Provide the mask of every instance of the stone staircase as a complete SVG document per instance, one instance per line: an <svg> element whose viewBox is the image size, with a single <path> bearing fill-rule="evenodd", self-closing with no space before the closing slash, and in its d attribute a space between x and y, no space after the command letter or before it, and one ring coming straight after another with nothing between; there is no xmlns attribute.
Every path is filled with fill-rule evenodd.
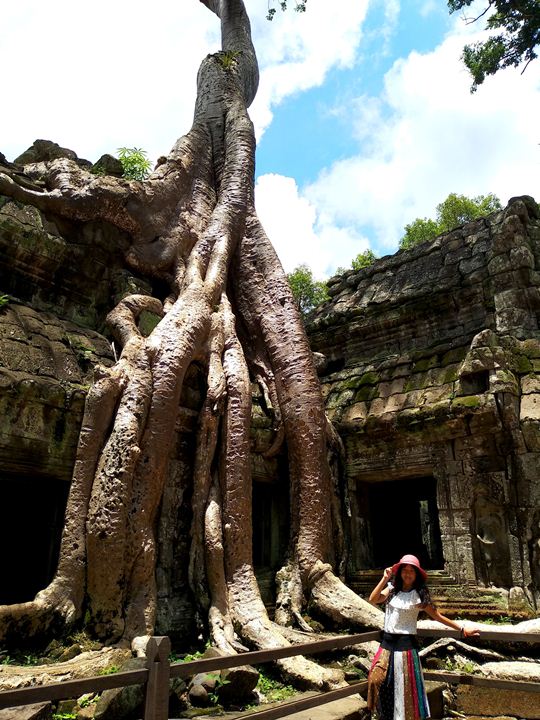
<svg viewBox="0 0 540 720"><path fill-rule="evenodd" d="M489 618L501 622L506 618L510 622L518 622L534 616L525 608L513 609L508 608L507 595L498 589L464 585L456 580L444 570L429 570L428 575L428 582L432 598L440 612L451 618L465 618L473 620L482 621ZM347 583L356 593L366 598L381 578L382 570L357 571L349 576Z"/></svg>

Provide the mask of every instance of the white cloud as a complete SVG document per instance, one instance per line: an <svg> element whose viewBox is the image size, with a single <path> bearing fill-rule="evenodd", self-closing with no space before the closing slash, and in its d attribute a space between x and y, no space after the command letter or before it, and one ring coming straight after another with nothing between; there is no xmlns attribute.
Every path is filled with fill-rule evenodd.
<svg viewBox="0 0 540 720"><path fill-rule="evenodd" d="M251 0L254 35L261 69L261 81L258 95L251 111L259 138L272 120L272 109L290 95L320 85L330 69L350 67L354 64L362 38L361 28L367 12L369 0L341 0L329 6L327 0L310 0L308 12L300 14L289 11L284 13L278 12L270 25L261 26L260 6L256 14L255 3Z"/></svg>
<svg viewBox="0 0 540 720"><path fill-rule="evenodd" d="M155 0L149 5L147 0L95 0L91 2L20 0L3 8L0 29L0 60L12 69L3 73L1 83L3 109L0 119L0 150L12 160L38 138L51 139L76 151L81 156L95 161L103 152L115 152L119 146L142 146L153 160L168 151L178 136L188 131L193 113L197 69L203 56L218 49L219 23L198 0ZM271 121L272 108L287 96L320 83L331 67L351 65L361 38L360 30L369 0L340 0L330 12L326 0L310 0L309 12L301 15L292 11L277 14L272 24L265 19L265 9L259 0L247 0L261 66L261 88L252 112L259 136Z"/></svg>
<svg viewBox="0 0 540 720"><path fill-rule="evenodd" d="M351 227L337 227L308 200L300 196L295 179L274 174L268 174L258 178L256 189L256 201L258 215L279 256L286 272L290 272L299 265L305 263L311 268L316 278L320 279L330 276L340 266L348 267L352 258L369 247L367 240Z"/></svg>
<svg viewBox="0 0 540 720"><path fill-rule="evenodd" d="M195 77L201 57L200 48L209 48L217 39L217 25L209 21L209 12L199 2L181 3L171 0L156 0L149 6L147 0L96 0L74 3L69 0L57 0L53 3L44 3L39 0L19 0L17 15L13 10L7 21L3 14L0 32L0 56L5 67L12 67L2 75L3 112L0 121L0 149L11 159L40 137L53 140L74 150L81 156L94 160L104 152L115 152L119 146L143 146L153 158L168 151L176 138L189 127L193 111Z"/></svg>
<svg viewBox="0 0 540 720"><path fill-rule="evenodd" d="M502 72L490 79L472 96L469 90L470 79L460 60L464 39L461 32L454 32L432 52L424 54L413 52L407 58L396 61L385 77L384 91L380 97L359 98L351 107L350 120L351 132L363 142L357 155L344 159L322 173L318 180L306 192L306 197L336 226L346 225L356 227L358 232L374 238L380 252L394 251L405 224L417 217L433 215L436 204L452 192L474 195L495 192L505 203L510 196L523 193L539 195L540 150L537 120L540 112L540 64L531 64L523 76L513 69Z"/></svg>

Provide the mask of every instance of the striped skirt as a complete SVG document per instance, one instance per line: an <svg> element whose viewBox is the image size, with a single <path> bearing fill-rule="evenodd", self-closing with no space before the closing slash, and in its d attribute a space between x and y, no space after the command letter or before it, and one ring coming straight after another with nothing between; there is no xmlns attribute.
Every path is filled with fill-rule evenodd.
<svg viewBox="0 0 540 720"><path fill-rule="evenodd" d="M431 717L419 658L414 637L394 636L384 633L383 641L374 658L368 678L368 708L376 713L379 720L422 720Z"/></svg>

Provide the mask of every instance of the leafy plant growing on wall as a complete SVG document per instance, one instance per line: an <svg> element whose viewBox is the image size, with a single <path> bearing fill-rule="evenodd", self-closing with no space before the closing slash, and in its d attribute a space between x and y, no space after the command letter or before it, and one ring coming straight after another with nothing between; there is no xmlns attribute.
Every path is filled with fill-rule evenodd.
<svg viewBox="0 0 540 720"><path fill-rule="evenodd" d="M118 149L118 157L123 167L124 171L123 177L127 179L143 181L150 175L151 163L147 156L146 151L139 148L130 148L122 147Z"/></svg>

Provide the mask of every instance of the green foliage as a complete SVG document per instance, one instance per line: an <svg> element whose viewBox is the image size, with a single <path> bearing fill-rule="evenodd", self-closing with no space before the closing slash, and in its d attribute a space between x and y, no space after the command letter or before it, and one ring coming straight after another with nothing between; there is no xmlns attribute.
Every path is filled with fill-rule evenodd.
<svg viewBox="0 0 540 720"><path fill-rule="evenodd" d="M502 209L500 201L494 194L480 195L473 198L469 198L463 195L452 193L443 202L438 205L436 209L437 215L437 221L442 229L442 232L448 231L467 222L483 217L495 211Z"/></svg>
<svg viewBox="0 0 540 720"><path fill-rule="evenodd" d="M229 70L237 64L237 59L241 52L239 51L229 50L231 51L224 51L218 52L215 56L224 69Z"/></svg>
<svg viewBox="0 0 540 720"><path fill-rule="evenodd" d="M10 300L10 296L6 294L0 294L0 309L4 308L9 302Z"/></svg>
<svg viewBox="0 0 540 720"><path fill-rule="evenodd" d="M231 681L227 679L222 679L221 674L219 673L208 673L209 677L213 678L216 682L215 687L213 692L208 695L209 699L212 705L216 706L220 705L219 693L218 691L220 687L230 684Z"/></svg>
<svg viewBox="0 0 540 720"><path fill-rule="evenodd" d="M268 5L267 20L271 21L276 13L276 9L274 6L273 0L268 0ZM306 10L307 0L296 0L294 9L298 12L305 12ZM279 0L279 4L282 11L286 11L288 4L287 0Z"/></svg>
<svg viewBox="0 0 540 720"><path fill-rule="evenodd" d="M75 713L65 713L61 712L63 713L53 713L52 718L52 720L76 720L77 716Z"/></svg>
<svg viewBox="0 0 540 720"><path fill-rule="evenodd" d="M39 664L41 662L41 658L37 654L31 653L22 653L16 651L15 656L4 655L0 661L0 665L18 665L31 666Z"/></svg>
<svg viewBox="0 0 540 720"><path fill-rule="evenodd" d="M399 244L400 249L409 249L424 242L432 240L440 234L451 230L460 225L485 216L502 208L500 201L494 194L480 195L472 198L452 193L436 207L436 219L418 218L411 223L405 226L405 233Z"/></svg>
<svg viewBox="0 0 540 720"><path fill-rule="evenodd" d="M82 708L88 707L93 704L97 704L99 701L100 695L95 693L89 693L79 698L78 703L79 707Z"/></svg>
<svg viewBox="0 0 540 720"><path fill-rule="evenodd" d="M486 0L487 8L478 16L467 20L473 23L487 15L486 26L488 30L501 31L484 41L465 46L462 58L472 77L473 81L471 92L475 91L484 81L486 76L495 74L498 70L511 66L516 67L524 63L524 71L528 64L537 57L536 47L540 44L540 3L536 0ZM448 0L448 6L451 13L471 6L474 0Z"/></svg>
<svg viewBox="0 0 540 720"><path fill-rule="evenodd" d="M130 148L122 147L117 150L119 159L123 168L123 177L127 179L143 181L149 176L151 167L151 162L146 156L146 151L139 148Z"/></svg>
<svg viewBox="0 0 540 720"><path fill-rule="evenodd" d="M482 623L490 625L511 624L514 622L513 618L507 615L501 615L499 616L482 618Z"/></svg>
<svg viewBox="0 0 540 720"><path fill-rule="evenodd" d="M405 226L405 235L400 239L400 249L409 249L417 245L434 239L440 232L438 224L434 220L426 218L418 218L411 223Z"/></svg>
<svg viewBox="0 0 540 720"><path fill-rule="evenodd" d="M312 270L305 264L301 264L294 269L291 273L287 274L287 278L295 299L298 308L303 314L307 314L314 308L329 298L327 286L325 282L314 280Z"/></svg>
<svg viewBox="0 0 540 720"><path fill-rule="evenodd" d="M473 674L476 668L475 664L470 661L457 661L452 658L446 658L444 662L444 666L447 671L452 672L457 672L469 674Z"/></svg>
<svg viewBox="0 0 540 720"><path fill-rule="evenodd" d="M369 266L378 258L369 248L368 250L358 254L352 261L351 265L352 269L356 271Z"/></svg>
<svg viewBox="0 0 540 720"><path fill-rule="evenodd" d="M98 674L101 675L107 675L114 674L118 672L119 672L119 666L115 665L111 665L101 669Z"/></svg>
<svg viewBox="0 0 540 720"><path fill-rule="evenodd" d="M259 672L259 678L257 688L261 694L265 696L267 702L278 702L288 698L297 693L295 689L289 685L286 685L280 681L269 675L265 671L258 668Z"/></svg>
<svg viewBox="0 0 540 720"><path fill-rule="evenodd" d="M171 655L175 655L176 659L173 661L185 662L189 662L201 659L203 655L203 651L197 651L195 652L186 654L182 656L176 655L175 653L171 653Z"/></svg>

